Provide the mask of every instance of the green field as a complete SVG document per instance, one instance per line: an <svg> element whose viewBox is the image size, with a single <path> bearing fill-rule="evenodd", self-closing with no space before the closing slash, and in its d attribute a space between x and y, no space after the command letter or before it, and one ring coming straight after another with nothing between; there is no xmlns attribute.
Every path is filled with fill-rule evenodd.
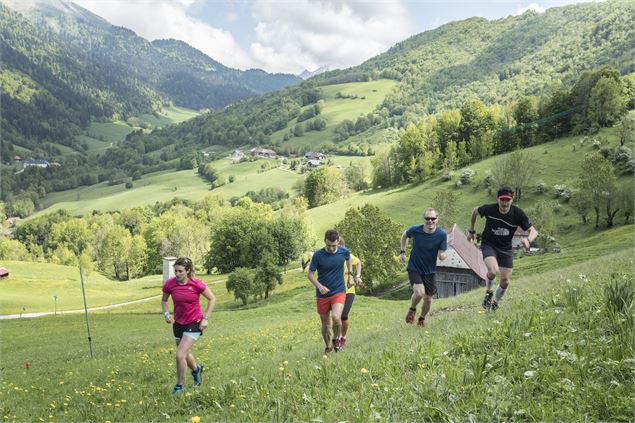
<svg viewBox="0 0 635 423"><path fill-rule="evenodd" d="M141 125L152 128L159 128L179 123L197 116L201 114L193 110L174 106L166 108L155 114L144 114L137 117L130 118L128 123L124 121L102 122L92 122L87 130L85 134L81 134L77 138L80 143L86 143L89 153L98 153L109 147L115 142L121 141L131 132L140 129ZM63 155L69 153L69 151L63 151Z"/></svg>
<svg viewBox="0 0 635 423"><path fill-rule="evenodd" d="M529 421L622 421L632 419L635 391L631 376L633 368L633 300L619 304L610 286L633 289L633 247L563 267L556 261L515 280L497 313L484 313L480 308L482 293L479 289L457 297L434 301L426 329L403 324L407 301L358 296L353 307L347 349L325 357L312 292L305 274L290 273L269 299L242 309L224 292L222 285L211 285L218 298L218 309L212 314L211 325L192 352L206 368L203 385L195 390L188 376L185 395L174 398L169 394L174 382L174 347L169 326L165 324L156 304L143 303L89 314L95 359L89 358L84 316L68 315L0 321L2 372L0 379L0 413L6 421L167 421L187 421L196 416L203 422L228 421L465 421L515 420ZM622 240L625 235L607 230L608 239ZM545 260L538 256L522 260Z"/></svg>
<svg viewBox="0 0 635 423"><path fill-rule="evenodd" d="M47 196L45 204L47 208L32 216L36 216L59 209L65 209L76 215L83 215L94 210L107 211L113 211L143 205L153 204L157 201L170 201L173 197L178 197L191 200L200 200L210 192L209 185L206 181L199 177L195 170L186 170L184 171L166 171L145 175L142 179L135 181L132 189L126 189L124 184L109 186L106 182L87 187L82 187L67 191L52 193Z"/></svg>
<svg viewBox="0 0 635 423"><path fill-rule="evenodd" d="M214 162L214 167L218 170L220 179L227 181L231 175L235 181L211 190L208 182L198 176L196 170L174 171L165 171L144 175L140 180L134 181L132 189L126 189L123 183L111 186L106 182L87 187L82 187L66 191L48 194L44 204L46 208L31 217L39 216L60 209L67 209L74 215L84 215L95 210L104 211L113 211L143 205L151 205L157 202L166 202L175 197L191 200L199 200L209 193L222 194L228 198L245 195L250 190L258 191L263 188L278 187L288 191L291 195L295 195L292 189L297 180L303 179L303 175L288 170L288 165L278 167L278 160L260 159L256 161L234 162L228 159L221 159ZM367 163L370 172L369 157L329 155L328 159L344 168L353 163ZM267 170L263 171L263 164Z"/></svg>
<svg viewBox="0 0 635 423"><path fill-rule="evenodd" d="M297 147L309 146L317 150L321 144L332 141L335 126L346 119L354 122L360 116L373 111L384 99L387 94L396 86L397 82L390 80L373 80L375 81L330 85L322 87L324 106L317 118L323 118L326 122L326 128L321 131L308 131L301 137L295 137L283 143ZM297 122L291 121L288 128L275 132L271 136L272 141L282 141L283 137ZM336 98L338 92L345 96L358 98ZM313 118L301 123L310 122Z"/></svg>

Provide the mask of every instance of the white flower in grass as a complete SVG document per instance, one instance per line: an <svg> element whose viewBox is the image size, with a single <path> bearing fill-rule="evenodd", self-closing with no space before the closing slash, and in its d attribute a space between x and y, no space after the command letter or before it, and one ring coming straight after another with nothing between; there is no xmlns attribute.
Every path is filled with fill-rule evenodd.
<svg viewBox="0 0 635 423"><path fill-rule="evenodd" d="M524 372L524 376L527 378L530 378L535 376L535 371L531 370L527 370L529 371Z"/></svg>

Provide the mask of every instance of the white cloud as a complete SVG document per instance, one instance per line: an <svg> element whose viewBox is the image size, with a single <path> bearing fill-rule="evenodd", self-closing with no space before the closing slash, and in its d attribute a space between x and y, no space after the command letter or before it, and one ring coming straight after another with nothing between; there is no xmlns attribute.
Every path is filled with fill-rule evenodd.
<svg viewBox="0 0 635 423"><path fill-rule="evenodd" d="M254 16L257 22L255 33L255 41L251 44L250 53L255 62L265 69L286 72L298 73L305 69L312 70L322 65L328 65L332 68L342 68L356 65L386 50L395 43L414 33L414 24L405 7L398 1L383 2L379 1L367 2L332 0L313 1L309 0L297 0L293 2L273 3L268 0L257 0L254 4Z"/></svg>
<svg viewBox="0 0 635 423"><path fill-rule="evenodd" d="M528 11L530 11L538 13L544 13L546 9L546 8L542 6L537 3L531 3L526 7L522 8L515 13L516 16L521 15Z"/></svg>
<svg viewBox="0 0 635 423"><path fill-rule="evenodd" d="M74 0L77 4L104 18L113 24L131 29L142 37L151 40L163 38L172 38L181 40L200 50L212 58L227 66L242 69L253 67L254 63L247 53L238 44L231 33L214 27L200 20L188 15L188 10L196 5L196 0L105 1L94 0Z"/></svg>

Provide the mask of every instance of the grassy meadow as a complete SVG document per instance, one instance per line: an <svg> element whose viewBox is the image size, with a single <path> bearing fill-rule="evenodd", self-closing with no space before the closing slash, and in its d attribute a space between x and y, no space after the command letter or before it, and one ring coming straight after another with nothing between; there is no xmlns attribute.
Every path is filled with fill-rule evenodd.
<svg viewBox="0 0 635 423"><path fill-rule="evenodd" d="M92 122L84 134L79 135L78 139L81 143L85 143L88 147L87 151L94 154L98 153L110 147L115 142L121 141L131 132L140 129L142 125L147 127L158 128L167 126L185 121L199 115L197 111L181 107L172 106L163 109L155 114L144 114L137 117L133 117L127 122L121 120L110 122ZM62 150L63 154L69 154L75 150L66 148L71 151Z"/></svg>
<svg viewBox="0 0 635 423"><path fill-rule="evenodd" d="M321 87L322 91L324 104L320 114L314 118L301 123L302 124L310 122L318 117L326 121L326 128L321 131L307 131L302 137L293 137L282 145L292 145L296 147L310 146L318 150L320 145L326 142L332 142L335 128L339 123L347 119L354 122L360 116L373 111L384 99L389 92L398 84L394 80L374 80L374 81L337 84ZM282 142L284 135L289 132L289 128L293 128L297 122L291 121L287 127L272 134L270 140ZM337 93L341 94L338 99Z"/></svg>
<svg viewBox="0 0 635 423"><path fill-rule="evenodd" d="M219 300L209 328L194 348L194 354L205 367L203 386L194 389L188 375L185 394L176 398L169 393L174 383L174 349L170 327L164 323L158 304L143 303L90 314L94 359L89 356L83 315L68 315L0 321L2 372L0 379L0 413L5 421L191 421L277 421L624 421L632 419L635 391L631 377L633 369L633 245L593 258L579 260L591 246L571 249L583 252L564 265L557 254L522 258L523 275L515 279L498 312L485 314L480 308L481 290L434 302L426 329L404 324L407 300L358 296L352 309L348 345L341 353L324 355L312 290L304 273L290 272L269 298L241 308L220 285L211 285ZM625 246L631 235L620 228L605 232L606 239L613 239ZM532 272L532 262L543 263Z"/></svg>
<svg viewBox="0 0 635 423"><path fill-rule="evenodd" d="M483 204L495 202L495 192L489 193L481 182L485 174L501 156L496 156L468 166L476 172L473 183L456 188L455 184L462 170L454 171L453 180L446 181L437 176L418 184L411 184L388 189L359 192L329 204L308 210L306 214L318 235L322 234L335 223L343 219L346 210L352 207L359 207L367 203L377 206L394 220L406 226L413 224L420 223L423 210L432 204L435 193L440 190L453 190L459 192L457 203L457 214L455 222L446 222L441 215L439 225L449 228L452 223L457 223L463 229L467 228L473 207ZM526 209L539 200L556 200L553 190L554 184L563 184L572 188L580 172L579 164L585 155L593 151L592 141L588 139L582 142L584 136L574 136L559 139L548 143L525 149L534 156L541 169L535 183L544 182L547 188L544 193L539 193L532 187L524 191L521 201L514 204ZM579 233L588 233L587 229L578 224L580 219L567 203L563 203L558 218L562 236L571 236L576 239ZM606 146L615 147L618 143L613 128L602 130L600 134L607 140ZM477 228L482 228L483 222L479 219ZM633 177L629 175L622 180Z"/></svg>

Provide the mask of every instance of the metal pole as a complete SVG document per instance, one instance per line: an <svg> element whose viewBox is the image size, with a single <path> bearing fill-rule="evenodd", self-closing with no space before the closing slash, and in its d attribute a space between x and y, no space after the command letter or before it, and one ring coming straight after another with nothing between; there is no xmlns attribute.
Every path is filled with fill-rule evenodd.
<svg viewBox="0 0 635 423"><path fill-rule="evenodd" d="M55 294L54 297L55 306L54 309L54 314L56 317L57 311L57 294Z"/></svg>
<svg viewBox="0 0 635 423"><path fill-rule="evenodd" d="M80 276L82 288L83 300L84 302L85 316L87 331L89 346L91 358L93 358L92 343L92 339L90 333L90 328L88 316L87 305L84 284L83 275L81 265L79 268L80 272Z"/></svg>

